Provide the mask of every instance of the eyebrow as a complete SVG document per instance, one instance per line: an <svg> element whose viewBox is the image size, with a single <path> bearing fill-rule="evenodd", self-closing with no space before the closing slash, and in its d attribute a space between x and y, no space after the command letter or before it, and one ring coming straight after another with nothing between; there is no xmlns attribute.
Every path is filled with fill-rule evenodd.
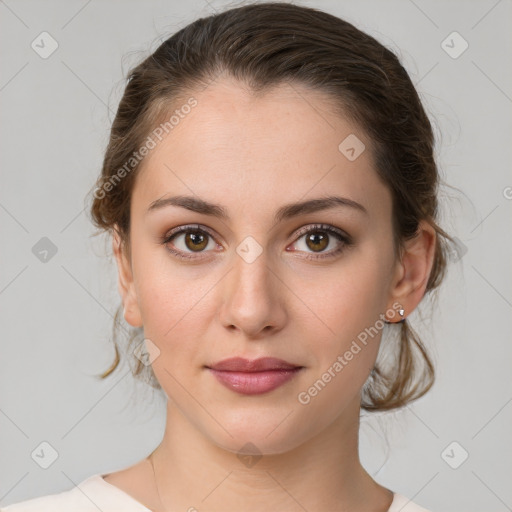
<svg viewBox="0 0 512 512"><path fill-rule="evenodd" d="M274 221L278 222L292 218L297 216L337 207L348 207L359 211L368 215L366 208L359 203L348 198L337 196L327 196L325 197L287 204L279 208L274 217ZM194 212L219 218L228 221L229 216L225 208L221 205L212 203L196 197L179 195L179 196L166 197L158 199L152 202L147 210L146 214L150 213L168 206L174 206L181 207Z"/></svg>

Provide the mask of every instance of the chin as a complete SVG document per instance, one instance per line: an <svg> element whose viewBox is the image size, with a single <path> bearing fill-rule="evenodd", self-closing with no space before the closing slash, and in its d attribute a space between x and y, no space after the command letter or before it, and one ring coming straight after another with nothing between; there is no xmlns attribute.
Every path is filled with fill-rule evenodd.
<svg viewBox="0 0 512 512"><path fill-rule="evenodd" d="M225 430L215 422L207 427L207 431L203 430L203 434L219 447L223 449L239 455L246 453L254 455L275 455L288 452L299 446L313 436L314 425L309 421L298 421L298 416L292 411L287 411L281 408L279 415L271 414L266 415L261 412L245 412L244 417L239 414L228 417L221 415L215 416L223 426Z"/></svg>
<svg viewBox="0 0 512 512"><path fill-rule="evenodd" d="M236 435L232 438L227 435L220 439L217 438L211 439L218 447L237 455L242 460L245 455L250 455L256 457L264 455L279 455L290 451L302 444L300 439L281 436L269 436L265 433L258 434L253 431L249 431L245 434Z"/></svg>

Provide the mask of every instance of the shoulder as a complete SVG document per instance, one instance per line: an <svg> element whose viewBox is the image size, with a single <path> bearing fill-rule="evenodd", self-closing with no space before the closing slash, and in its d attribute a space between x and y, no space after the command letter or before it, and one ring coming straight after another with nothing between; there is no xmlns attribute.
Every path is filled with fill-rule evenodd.
<svg viewBox="0 0 512 512"><path fill-rule="evenodd" d="M416 504L412 501L404 496L398 493L394 493L394 498L388 512L433 512Z"/></svg>
<svg viewBox="0 0 512 512"><path fill-rule="evenodd" d="M105 481L100 474L95 474L84 480L79 484L71 489L60 493L43 496L16 503L0 508L0 512L97 512L101 510L105 512L117 512L121 506L124 512L143 512L148 510L139 503L131 499L123 492Z"/></svg>
<svg viewBox="0 0 512 512"><path fill-rule="evenodd" d="M43 512L71 510L78 512L86 512L98 510L93 501L97 496L98 490L98 481L99 475L93 475L83 481L72 489L58 493L34 498L24 501L12 504L8 506L0 508L0 512ZM101 493L101 487L99 492Z"/></svg>

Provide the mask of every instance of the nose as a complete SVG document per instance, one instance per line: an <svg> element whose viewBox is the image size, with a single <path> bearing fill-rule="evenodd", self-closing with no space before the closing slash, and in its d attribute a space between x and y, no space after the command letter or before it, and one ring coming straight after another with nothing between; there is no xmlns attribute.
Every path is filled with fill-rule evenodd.
<svg viewBox="0 0 512 512"><path fill-rule="evenodd" d="M260 339L281 330L286 323L287 317L285 304L286 296L286 287L275 269L271 268L265 250L251 263L236 253L233 258L233 265L225 279L220 291L222 304L220 311L220 319L223 326L232 331L239 331L249 339Z"/></svg>

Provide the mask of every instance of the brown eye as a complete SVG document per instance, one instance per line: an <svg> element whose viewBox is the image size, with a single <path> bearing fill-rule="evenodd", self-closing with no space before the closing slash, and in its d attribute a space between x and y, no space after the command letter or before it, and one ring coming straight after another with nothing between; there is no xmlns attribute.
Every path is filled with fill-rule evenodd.
<svg viewBox="0 0 512 512"><path fill-rule="evenodd" d="M197 257L193 253L199 254L208 251L205 249L214 249L216 245L212 235L208 232L195 226L180 226L169 233L162 239L162 244L166 246L167 250L177 257L184 259L192 259ZM212 246L208 247L209 243Z"/></svg>
<svg viewBox="0 0 512 512"><path fill-rule="evenodd" d="M297 234L297 240L293 243L294 251L305 252L307 259L318 259L334 257L340 254L344 249L349 247L353 244L352 239L347 233L339 229L329 225L320 224L306 227L300 230Z"/></svg>
<svg viewBox="0 0 512 512"><path fill-rule="evenodd" d="M207 237L208 235L205 236L202 232L198 231L189 231L184 234L185 245L193 251L201 251L206 247L208 242Z"/></svg>
<svg viewBox="0 0 512 512"><path fill-rule="evenodd" d="M306 235L306 243L309 248L315 251L322 251L328 246L329 242L329 236L319 231L311 232Z"/></svg>

